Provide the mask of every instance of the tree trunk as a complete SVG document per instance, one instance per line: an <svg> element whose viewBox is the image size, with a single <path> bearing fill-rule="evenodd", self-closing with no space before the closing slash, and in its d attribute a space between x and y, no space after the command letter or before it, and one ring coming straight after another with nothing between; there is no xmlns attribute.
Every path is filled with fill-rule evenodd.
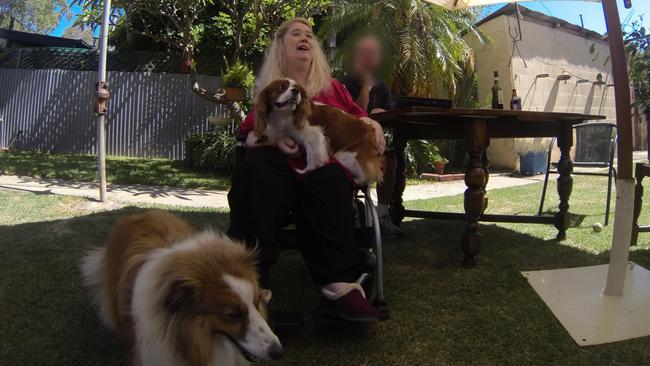
<svg viewBox="0 0 650 366"><path fill-rule="evenodd" d="M232 101L228 101L225 96L225 89L221 88L212 91L201 87L198 79L198 75L193 61L194 61L193 47L188 43L185 50L187 56L191 62L190 72L189 72L191 87L192 91L199 96L214 103L226 105L229 111L230 118L232 118L238 126L243 121L246 116L239 103Z"/></svg>

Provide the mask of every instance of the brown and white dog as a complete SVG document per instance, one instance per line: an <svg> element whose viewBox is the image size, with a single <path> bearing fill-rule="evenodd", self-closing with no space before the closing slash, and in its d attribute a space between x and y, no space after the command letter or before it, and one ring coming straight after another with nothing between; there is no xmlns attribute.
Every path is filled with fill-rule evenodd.
<svg viewBox="0 0 650 366"><path fill-rule="evenodd" d="M288 136L305 149L307 167L297 172L302 173L319 168L329 161L331 155L348 169L358 184L382 181L385 162L384 156L375 149L377 143L374 128L367 122L337 108L314 103L309 99L304 88L291 79L278 79L266 86L258 95L255 106L255 126L254 133L260 143L273 143L283 137Z"/></svg>
<svg viewBox="0 0 650 366"><path fill-rule="evenodd" d="M122 218L111 230L105 247L94 250L82 260L82 271L85 283L100 311L104 323L124 337L133 353L133 364L140 366L217 366L246 365L250 361L276 359L282 356L282 345L265 320L266 304L270 299L270 291L259 289L256 269L256 254L221 234L210 231L195 233L189 224L172 214L155 210Z"/></svg>

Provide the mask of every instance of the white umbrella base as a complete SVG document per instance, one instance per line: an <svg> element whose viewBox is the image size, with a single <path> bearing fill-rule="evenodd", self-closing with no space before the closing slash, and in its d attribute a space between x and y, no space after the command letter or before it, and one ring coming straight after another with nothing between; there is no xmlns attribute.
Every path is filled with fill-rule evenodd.
<svg viewBox="0 0 650 366"><path fill-rule="evenodd" d="M608 270L608 265L525 272L521 273L549 308L578 345L585 346L615 342L650 335L650 271L632 262L628 262L627 271L623 296L604 296L603 290Z"/></svg>

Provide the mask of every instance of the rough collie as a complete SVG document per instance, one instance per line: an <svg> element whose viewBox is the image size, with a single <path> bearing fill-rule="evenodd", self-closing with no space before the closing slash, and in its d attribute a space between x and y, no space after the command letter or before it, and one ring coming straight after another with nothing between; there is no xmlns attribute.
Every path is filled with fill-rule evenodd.
<svg viewBox="0 0 650 366"><path fill-rule="evenodd" d="M259 94L255 104L255 125L254 134L260 143L275 142L282 137L289 136L305 150L307 166L298 172L303 173L320 167L329 161L331 155L342 164L352 175L357 184L376 182L382 180L386 158L375 149L377 143L374 128L367 122L337 108L313 103L308 97L304 89L291 79L278 79L266 86Z"/></svg>
<svg viewBox="0 0 650 366"><path fill-rule="evenodd" d="M105 324L123 336L132 351L132 364L140 366L224 366L248 364L248 361L277 359L281 357L283 348L265 320L265 307L270 298L270 291L259 289L255 254L221 234L210 231L195 233L189 224L172 214L161 211L148 211L121 219L111 230L105 247L94 250L82 260L81 268L85 282Z"/></svg>

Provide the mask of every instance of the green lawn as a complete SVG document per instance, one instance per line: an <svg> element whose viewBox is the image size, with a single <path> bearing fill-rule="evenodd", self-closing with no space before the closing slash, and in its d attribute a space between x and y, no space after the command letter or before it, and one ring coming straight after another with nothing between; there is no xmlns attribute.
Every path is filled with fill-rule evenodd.
<svg viewBox="0 0 650 366"><path fill-rule="evenodd" d="M221 172L197 171L189 168L181 161L152 158L133 158L109 156L106 160L107 179L109 183L120 184L140 184L160 186L168 186L184 188L218 189L227 190L230 186L230 174ZM58 179L86 182L97 182L97 157L90 155L72 155L26 151L11 151L9 152L0 152L0 174L5 174ZM429 183L429 181L409 178L406 185Z"/></svg>
<svg viewBox="0 0 650 366"><path fill-rule="evenodd" d="M107 179L109 183L120 184L140 184L181 187L185 188L228 189L230 182L229 174L214 172L197 172L185 166L182 161L175 161L166 159L113 157L109 156L106 160ZM55 154L26 151L12 151L10 152L0 152L0 174L7 174L60 179L87 182L97 182L97 163L96 156Z"/></svg>
<svg viewBox="0 0 650 366"><path fill-rule="evenodd" d="M458 245L464 223L427 220L410 220L403 224L408 236L402 239L386 241L385 251L387 299L391 307L392 319L376 325L362 328L324 321L312 322L311 312L318 300L318 291L311 285L305 266L297 253L285 253L273 271L274 308L302 310L308 318L306 328L281 336L287 352L278 365L643 365L650 364L650 337L600 346L578 347L527 283L518 271L589 265L607 263L612 226L597 234L591 230L591 224L603 221L605 178L576 177L570 211L587 215L582 226L568 231L568 241L561 243L554 242L555 230L550 226L517 224L483 225L483 244L477 268L467 270L458 266L461 256ZM0 365L125 365L126 351L113 334L103 328L82 287L76 265L87 249L102 242L110 226L119 216L142 209L131 207L116 211L89 214L77 211L78 198L0 191L0 340ZM534 213L541 185L534 185L491 191L489 212ZM227 212L179 209L175 211L201 228L209 224L222 229L227 225ZM458 211L462 206L461 196L408 202L408 207ZM632 250L631 259L650 269L650 235L640 237L639 246ZM641 219L650 223L650 208L647 204ZM548 203L556 202L556 196L551 193Z"/></svg>

